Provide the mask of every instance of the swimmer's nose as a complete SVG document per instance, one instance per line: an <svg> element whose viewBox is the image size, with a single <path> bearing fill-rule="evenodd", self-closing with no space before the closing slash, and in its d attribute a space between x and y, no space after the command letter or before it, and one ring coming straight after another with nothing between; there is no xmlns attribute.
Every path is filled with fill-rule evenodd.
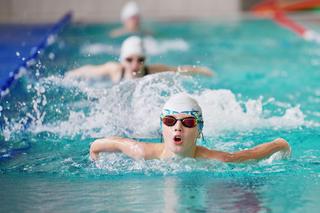
<svg viewBox="0 0 320 213"><path fill-rule="evenodd" d="M174 130L177 131L181 131L182 129L182 124L180 120L178 120L174 127Z"/></svg>
<svg viewBox="0 0 320 213"><path fill-rule="evenodd" d="M140 69L140 64L141 66L140 62L139 62L135 60L132 62L132 69L135 70L135 71Z"/></svg>

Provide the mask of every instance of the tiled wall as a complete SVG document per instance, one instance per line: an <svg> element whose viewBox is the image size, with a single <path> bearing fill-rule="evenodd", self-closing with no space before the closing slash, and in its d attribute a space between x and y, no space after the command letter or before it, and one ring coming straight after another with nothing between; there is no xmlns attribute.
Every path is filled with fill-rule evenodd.
<svg viewBox="0 0 320 213"><path fill-rule="evenodd" d="M41 22L51 22L56 20L68 11L73 10L75 21L98 22L109 22L118 21L120 12L122 7L128 0L0 0L0 23L9 23L16 22L20 23ZM165 20L196 19L213 19L229 19L238 18L240 11L240 0L136 0L140 7L144 18L152 20Z"/></svg>

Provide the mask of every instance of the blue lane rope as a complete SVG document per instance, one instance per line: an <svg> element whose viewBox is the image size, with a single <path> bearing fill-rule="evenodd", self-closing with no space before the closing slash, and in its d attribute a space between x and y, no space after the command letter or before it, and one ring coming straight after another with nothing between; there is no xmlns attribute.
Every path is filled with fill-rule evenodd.
<svg viewBox="0 0 320 213"><path fill-rule="evenodd" d="M62 29L66 25L72 20L72 13L68 12L59 20L55 23L44 37L32 51L30 56L20 63L10 74L8 79L7 79L5 84L1 87L0 92L0 96L1 98L8 94L8 90L12 85L19 77L21 70L28 68L32 61L36 59L39 55L41 51L45 49L48 45L52 44L52 37L58 34ZM17 148L6 149L0 153L0 162L4 161L9 160L23 153L26 153L31 147L31 143L23 139L21 140L25 142L25 146ZM25 129L29 127L30 121L28 120L24 127ZM0 148L4 148L4 141L0 141Z"/></svg>
<svg viewBox="0 0 320 213"><path fill-rule="evenodd" d="M42 50L46 48L50 43L51 45L51 40L52 36L56 35L61 29L71 21L72 17L72 13L68 11L68 13L64 15L61 19L56 22L45 36L39 43L32 52L31 55L27 58L20 64L11 72L9 77L6 82L1 88L0 93L0 97L4 97L8 92L8 90L12 85L18 78L21 70L27 69L30 63L37 58L41 51Z"/></svg>

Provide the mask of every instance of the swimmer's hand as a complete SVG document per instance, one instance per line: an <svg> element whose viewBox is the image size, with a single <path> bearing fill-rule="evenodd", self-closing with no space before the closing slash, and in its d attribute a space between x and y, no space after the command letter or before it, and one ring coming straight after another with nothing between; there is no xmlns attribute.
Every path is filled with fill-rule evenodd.
<svg viewBox="0 0 320 213"><path fill-rule="evenodd" d="M291 156L291 148L289 144L285 139L279 138L274 141L279 144L281 147L282 145L282 149L278 152L280 152L282 157L281 158L281 159L288 158Z"/></svg>
<svg viewBox="0 0 320 213"><path fill-rule="evenodd" d="M98 160L99 154L93 152L92 153L90 149L90 159L91 161L95 161Z"/></svg>
<svg viewBox="0 0 320 213"><path fill-rule="evenodd" d="M92 161L94 161L98 160L99 154L98 150L97 149L97 144L96 144L98 140L96 140L92 143L91 143L89 151L90 157L88 158Z"/></svg>
<svg viewBox="0 0 320 213"><path fill-rule="evenodd" d="M213 77L214 72L207 67L190 66L180 66L178 67L177 68L177 72L191 74L199 74L211 77L212 75Z"/></svg>
<svg viewBox="0 0 320 213"><path fill-rule="evenodd" d="M98 147L99 145L99 140L96 140L92 143L91 143L89 151L90 157L88 158L92 161L94 161L98 160L99 156L99 152L100 152L98 148L100 147Z"/></svg>

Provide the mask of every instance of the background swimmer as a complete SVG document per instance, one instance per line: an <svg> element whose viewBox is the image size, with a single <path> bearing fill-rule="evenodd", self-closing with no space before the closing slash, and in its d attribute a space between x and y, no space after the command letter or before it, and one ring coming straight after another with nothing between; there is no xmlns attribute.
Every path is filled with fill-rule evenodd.
<svg viewBox="0 0 320 213"><path fill-rule="evenodd" d="M147 34L149 33L142 30L141 29L141 19L140 10L136 2L132 1L129 1L123 8L121 12L121 19L123 26L110 32L110 37L116 37L124 35L134 33L138 33Z"/></svg>
<svg viewBox="0 0 320 213"><path fill-rule="evenodd" d="M196 145L197 138L201 136L203 125L202 112L200 107L196 101L186 94L181 93L170 98L165 104L162 111L161 116L162 135L165 143L149 143L139 142L131 139L118 137L110 137L96 140L91 144L90 151L90 158L93 160L97 160L100 152L121 152L135 159L165 159L179 156L180 157L184 157L208 159L212 159L224 162L241 162L251 160L257 160L265 158L277 152L281 152L282 156L288 156L290 153L290 147L286 140L279 138L273 141L259 145L251 149L241 151L232 153L214 150L209 149L205 147Z"/></svg>
<svg viewBox="0 0 320 213"><path fill-rule="evenodd" d="M118 82L124 79L131 79L144 76L150 74L168 71L180 72L187 73L196 73L209 76L213 76L213 71L205 67L185 66L173 67L165 65L159 64L145 65L146 57L142 39L136 36L131 36L124 41L121 48L120 58L120 62L108 62L102 65L87 65L71 71L67 72L66 77L69 78L97 78L106 76L110 78L114 82Z"/></svg>

